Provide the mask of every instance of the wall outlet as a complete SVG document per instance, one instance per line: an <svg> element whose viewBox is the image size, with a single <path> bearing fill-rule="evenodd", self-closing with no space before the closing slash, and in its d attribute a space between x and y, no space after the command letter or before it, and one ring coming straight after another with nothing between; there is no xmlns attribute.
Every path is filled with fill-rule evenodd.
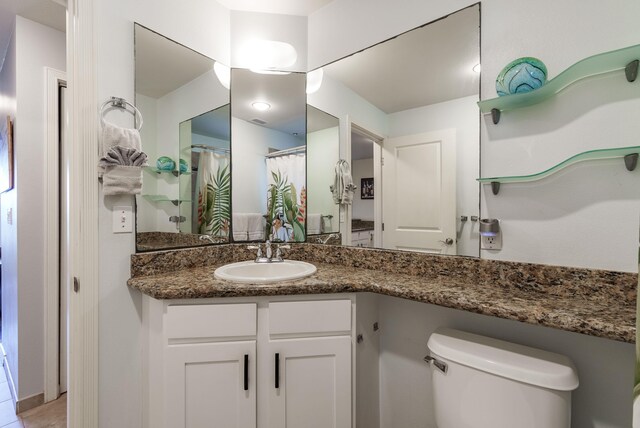
<svg viewBox="0 0 640 428"><path fill-rule="evenodd" d="M501 233L499 233L495 236L481 236L481 248L487 250L501 250L502 246L502 240Z"/></svg>

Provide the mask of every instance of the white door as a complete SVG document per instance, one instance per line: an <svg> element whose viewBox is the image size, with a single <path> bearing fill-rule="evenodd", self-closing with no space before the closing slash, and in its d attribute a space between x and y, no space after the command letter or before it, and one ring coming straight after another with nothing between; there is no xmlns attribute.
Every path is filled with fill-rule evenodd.
<svg viewBox="0 0 640 428"><path fill-rule="evenodd" d="M269 388L269 428L351 428L351 410L351 337L332 337L330 338L311 338L269 341L269 345L272 373L269 377L271 384Z"/></svg>
<svg viewBox="0 0 640 428"><path fill-rule="evenodd" d="M446 254L456 254L456 131L452 129L388 139L384 141L382 177L383 187L383 248Z"/></svg>
<svg viewBox="0 0 640 428"><path fill-rule="evenodd" d="M256 372L255 367L256 341L237 342L169 345L166 355L165 369L164 408L164 428L256 428Z"/></svg>

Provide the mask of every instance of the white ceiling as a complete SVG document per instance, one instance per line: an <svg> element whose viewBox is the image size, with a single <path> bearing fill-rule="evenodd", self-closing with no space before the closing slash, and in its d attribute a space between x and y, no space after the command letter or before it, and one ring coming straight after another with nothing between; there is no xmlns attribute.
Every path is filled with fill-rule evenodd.
<svg viewBox="0 0 640 428"><path fill-rule="evenodd" d="M319 9L332 2L334 0L218 0L218 2L229 9L233 10L257 12L291 15L307 16Z"/></svg>
<svg viewBox="0 0 640 428"><path fill-rule="evenodd" d="M324 67L325 74L341 82L387 114L476 94L479 90L479 74L472 71L472 67L480 62L479 55L479 6L473 6L434 23L424 26Z"/></svg>
<svg viewBox="0 0 640 428"><path fill-rule="evenodd" d="M64 32L66 31L66 1L62 0L0 0L0 69L1 69L9 42L14 29L14 17L18 15Z"/></svg>
<svg viewBox="0 0 640 428"><path fill-rule="evenodd" d="M258 74L245 69L232 69L231 79L233 87L231 104L232 110L232 116L249 122L256 118L266 122L263 126L291 134L296 133L301 136L305 134L306 78L304 73L293 73L282 75ZM272 106L268 111L258 111L252 107L252 103L257 101L266 102Z"/></svg>
<svg viewBox="0 0 640 428"><path fill-rule="evenodd" d="M136 92L153 98L159 98L191 81L197 77L212 70L215 61L167 38L136 24L135 29L135 84Z"/></svg>

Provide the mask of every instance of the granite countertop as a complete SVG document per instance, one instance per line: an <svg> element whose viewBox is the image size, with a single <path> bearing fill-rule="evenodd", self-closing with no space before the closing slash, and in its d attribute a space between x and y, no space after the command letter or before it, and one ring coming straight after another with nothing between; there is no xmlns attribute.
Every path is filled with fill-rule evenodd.
<svg viewBox="0 0 640 428"><path fill-rule="evenodd" d="M352 219L352 232L356 232L374 230L374 221L356 219Z"/></svg>
<svg viewBox="0 0 640 428"><path fill-rule="evenodd" d="M314 294L350 292L370 292L453 308L471 312L540 325L631 343L635 342L635 295L628 299L629 289L599 292L607 288L608 284L590 284L588 292L568 291L563 296L541 287L505 285L499 281L471 280L469 276L451 275L423 275L409 274L312 261L319 270L313 275L304 279L274 284L238 284L214 278L214 270L229 261L221 261L217 264L160 272L146 272L130 278L127 285L157 299L169 299ZM585 277L586 284L591 281ZM520 269L520 278L524 275Z"/></svg>

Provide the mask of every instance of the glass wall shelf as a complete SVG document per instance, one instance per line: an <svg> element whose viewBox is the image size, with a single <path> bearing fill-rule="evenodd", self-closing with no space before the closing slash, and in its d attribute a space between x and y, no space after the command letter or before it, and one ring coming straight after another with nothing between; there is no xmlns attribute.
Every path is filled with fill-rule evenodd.
<svg viewBox="0 0 640 428"><path fill-rule="evenodd" d="M180 172L176 170L170 170L172 171L165 170L161 170L155 167L147 166L148 167L144 167L144 169L150 172L160 174L171 174L177 177L177 176L182 175L191 175L191 171L184 172Z"/></svg>
<svg viewBox="0 0 640 428"><path fill-rule="evenodd" d="M638 61L640 57L640 44L629 47L599 54L582 60L574 64L541 87L530 92L509 95L477 102L483 114L492 113L494 125L500 121L500 112L537 104L557 94L570 85L585 78L620 70L625 70L627 81L632 82L636 79L638 71Z"/></svg>
<svg viewBox="0 0 640 428"><path fill-rule="evenodd" d="M577 154L546 170L535 174L516 176L490 177L476 179L483 184L491 184L494 196L499 193L500 184L505 183L512 183L531 182L543 179L569 166L579 162L591 160L618 158L624 158L625 166L629 171L633 171L636 167L640 150L640 146L632 146L628 147L605 149L599 149L587 151Z"/></svg>
<svg viewBox="0 0 640 428"><path fill-rule="evenodd" d="M165 195L159 195L148 194L144 195L141 195L142 197L151 202L170 202L177 206L179 204L185 202L191 202L190 200L180 199L172 199Z"/></svg>

